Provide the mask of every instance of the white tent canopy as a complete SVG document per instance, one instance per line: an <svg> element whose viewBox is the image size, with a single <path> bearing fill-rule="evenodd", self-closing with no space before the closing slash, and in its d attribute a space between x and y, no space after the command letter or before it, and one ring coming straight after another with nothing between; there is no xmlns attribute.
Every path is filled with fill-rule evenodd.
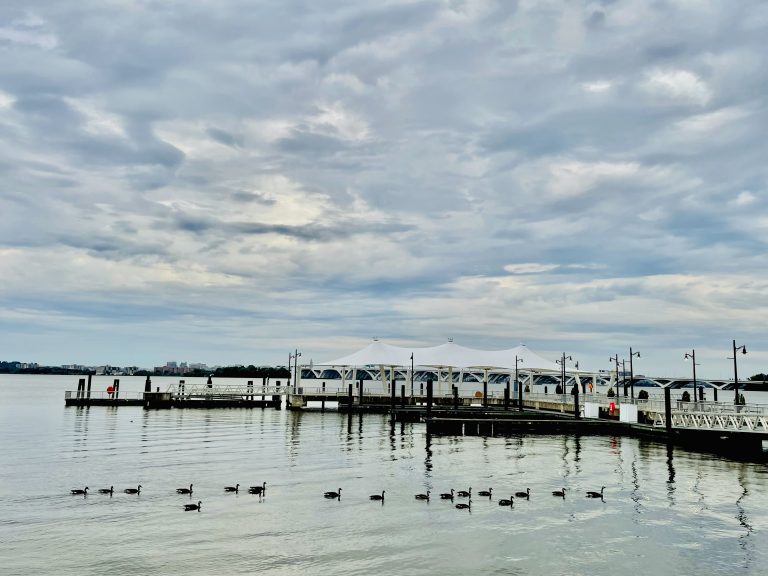
<svg viewBox="0 0 768 576"><path fill-rule="evenodd" d="M431 347L412 348L393 346L376 340L364 348L349 355L331 361L314 364L329 366L391 366L410 367L412 353L414 365L425 367L443 367L485 369L514 369L516 356L520 368L560 372L559 365L540 356L523 345L508 349L493 351L481 350L465 347L451 342Z"/></svg>

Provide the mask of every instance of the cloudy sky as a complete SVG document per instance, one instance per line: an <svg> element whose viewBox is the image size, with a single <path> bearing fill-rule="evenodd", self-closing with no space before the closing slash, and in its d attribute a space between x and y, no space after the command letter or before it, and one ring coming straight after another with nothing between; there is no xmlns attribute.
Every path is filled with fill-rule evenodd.
<svg viewBox="0 0 768 576"><path fill-rule="evenodd" d="M311 1L5 0L0 12L0 359L60 363L159 365L169 361L283 364L294 347L316 362L351 352L376 337L398 345L435 345L449 338L475 348L508 348L523 342L552 360L565 350L590 369L608 368L608 356L641 350L635 370L649 374L688 375L684 352L696 348L700 374L727 378L732 338L750 350L739 362L741 377L768 370L768 47L768 3L761 0L445 0Z"/></svg>

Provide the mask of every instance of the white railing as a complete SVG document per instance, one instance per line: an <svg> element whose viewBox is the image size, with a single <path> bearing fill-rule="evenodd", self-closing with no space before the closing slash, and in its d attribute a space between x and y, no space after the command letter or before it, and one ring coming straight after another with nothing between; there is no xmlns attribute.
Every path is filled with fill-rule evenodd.
<svg viewBox="0 0 768 576"><path fill-rule="evenodd" d="M108 399L129 400L143 400L143 392L129 392L119 391L119 393L102 391L96 391L92 390L89 394L87 391L81 392L69 390L65 392L65 400L72 399L93 399L104 400Z"/></svg>

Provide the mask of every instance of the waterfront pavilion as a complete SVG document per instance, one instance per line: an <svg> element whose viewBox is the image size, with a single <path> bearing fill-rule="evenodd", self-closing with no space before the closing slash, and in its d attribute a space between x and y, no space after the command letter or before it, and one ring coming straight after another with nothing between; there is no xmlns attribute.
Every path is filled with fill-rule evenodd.
<svg viewBox="0 0 768 576"><path fill-rule="evenodd" d="M562 368L555 362L546 359L522 344L513 348L498 350L484 350L465 347L452 341L432 347L404 347L391 345L376 339L364 348L345 356L313 365L335 368L341 376L342 384L356 381L358 368L371 373L373 368L378 368L380 382L385 390L394 383L397 371L405 371L407 381L413 382L413 371L435 370L436 374L436 393L440 395L449 390L442 390L443 383L452 386L458 371L458 383L465 382L464 375L481 372L486 383L489 373L508 375L510 382L514 382L514 371L517 364L523 385L532 384L535 376L543 374L559 376ZM572 374L579 372L574 370L566 370Z"/></svg>

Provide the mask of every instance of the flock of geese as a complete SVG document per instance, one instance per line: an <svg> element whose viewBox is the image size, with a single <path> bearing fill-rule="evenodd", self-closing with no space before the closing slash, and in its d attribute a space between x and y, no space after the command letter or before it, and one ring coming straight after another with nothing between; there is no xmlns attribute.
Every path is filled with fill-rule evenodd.
<svg viewBox="0 0 768 576"><path fill-rule="evenodd" d="M266 481L259 485L248 487L248 493L261 496L265 495L266 489ZM200 511L202 502L199 500L196 504L192 503L183 505L184 511ZM190 484L189 487L182 487L175 490L177 494L193 495L193 484ZM84 489L70 489L71 495L81 495L85 498L88 494L89 488L87 485ZM123 490L123 493L137 495L141 493L142 486L138 484L137 488L128 488ZM231 493L239 493L240 483L234 486L225 486L223 491ZM112 496L114 493L114 485L109 488L98 489L98 493Z"/></svg>
<svg viewBox="0 0 768 576"><path fill-rule="evenodd" d="M464 509L471 510L472 498L472 487L467 490L458 490L450 489L450 492L440 493L439 499L453 502L455 498L468 498L467 503L461 502L455 504L455 509ZM498 499L498 505L503 506L514 507L514 498L523 498L530 501L530 487L525 490L516 492L507 499ZM586 498L597 498L604 502L604 492L605 486L602 486L600 491L586 491ZM337 491L329 491L324 493L324 497L328 499L341 499L341 493L342 489L338 487ZM420 493L413 496L417 500L429 502L431 497L431 491L424 493ZM382 490L381 494L374 494L369 496L369 500L384 502L386 490ZM483 497L492 498L493 488L486 490L480 490L477 495ZM552 496L559 497L565 500L566 488L559 490L552 491Z"/></svg>
<svg viewBox="0 0 768 576"><path fill-rule="evenodd" d="M471 510L472 498L472 487L467 490L458 490L450 489L450 492L440 493L438 498L453 502L455 498L468 498L467 503L461 502L455 504L455 508ZM513 507L515 498L530 500L531 494L530 487L523 491L517 491L507 499L503 498L498 500L498 506L504 506ZM266 481L259 485L248 487L248 493L263 496L266 490ZM586 491L586 497L604 500L604 486L598 491ZM324 491L324 498L340 500L342 489L338 487L337 491ZM185 511L201 511L202 501L183 505ZM430 502L431 491L414 495L415 500ZM370 500L384 503L386 490L382 490L381 494L374 494L369 496ZM193 483L188 488L184 487L175 489L177 494L193 495ZM493 487L486 490L477 491L477 496L492 499ZM73 489L69 491L73 495L88 496L88 486L83 489ZM127 494L140 494L142 486L138 484L137 488L127 488L122 491ZM566 499L566 489L551 491L552 496ZM240 483L234 486L225 486L224 491L230 493L239 493ZM109 488L98 489L98 493L112 496L114 492L114 485Z"/></svg>

